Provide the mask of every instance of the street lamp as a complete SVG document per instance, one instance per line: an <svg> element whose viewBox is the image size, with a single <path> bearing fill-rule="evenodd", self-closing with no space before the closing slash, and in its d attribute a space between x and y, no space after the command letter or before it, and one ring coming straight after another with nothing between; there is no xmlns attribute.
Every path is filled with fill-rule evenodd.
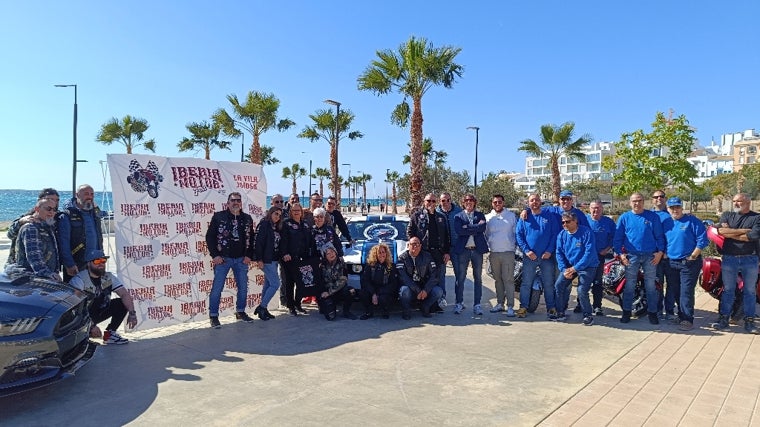
<svg viewBox="0 0 760 427"><path fill-rule="evenodd" d="M340 165L347 166L348 166L349 170L348 175L347 182L350 182L351 176L351 164L349 163L345 163ZM351 198L351 194L350 185L349 188L349 195L348 193L349 203L350 203ZM340 204L340 199L339 202ZM350 212L350 209L349 210Z"/></svg>
<svg viewBox="0 0 760 427"><path fill-rule="evenodd" d="M74 99L73 122L73 150L72 173L72 198L76 193L76 188L77 158L77 84L58 84L54 87L74 87Z"/></svg>
<svg viewBox="0 0 760 427"><path fill-rule="evenodd" d="M341 103L337 101L329 99L324 100L324 102L336 107L335 126L334 139L333 144L333 148L335 151L335 163L333 164L331 161L331 170L333 185L333 191L339 196L341 189L340 191L338 180L338 154L339 132L340 129L339 124L339 116ZM338 197L338 203L340 203L340 197ZM333 165L334 165L335 169L332 169Z"/></svg>
<svg viewBox="0 0 760 427"><path fill-rule="evenodd" d="M471 130L475 130L476 135L475 146L475 155L474 176L474 188L473 193L477 199L477 175L478 153L478 145L479 127L474 126L467 127L467 129Z"/></svg>
<svg viewBox="0 0 760 427"><path fill-rule="evenodd" d="M241 132L241 162L244 162L244 147L245 133L243 132Z"/></svg>
<svg viewBox="0 0 760 427"><path fill-rule="evenodd" d="M356 204L357 195L358 189L358 181L357 179L354 183L354 194L355 206ZM364 206L366 203L366 199L362 201L361 211L363 212L364 210ZM360 177L365 173L363 171L357 171L357 176Z"/></svg>
<svg viewBox="0 0 760 427"><path fill-rule="evenodd" d="M310 157L309 162L309 189L311 195L312 181L312 160ZM308 157L309 153L305 152L301 152L301 154L307 154Z"/></svg>
<svg viewBox="0 0 760 427"><path fill-rule="evenodd" d="M388 198L389 198L388 193L388 188L389 172L389 168L387 168L386 171L386 186L384 208L384 212L387 212Z"/></svg>

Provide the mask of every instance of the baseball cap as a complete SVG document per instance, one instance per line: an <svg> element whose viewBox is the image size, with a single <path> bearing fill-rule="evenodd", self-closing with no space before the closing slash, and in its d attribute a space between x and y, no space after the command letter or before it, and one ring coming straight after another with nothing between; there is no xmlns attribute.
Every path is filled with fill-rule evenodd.
<svg viewBox="0 0 760 427"><path fill-rule="evenodd" d="M573 197L573 195L572 191L568 190L562 190L559 195L560 198L565 197Z"/></svg>
<svg viewBox="0 0 760 427"><path fill-rule="evenodd" d="M667 207L678 206L682 206L683 204L681 198L677 197L672 197L667 200Z"/></svg>
<svg viewBox="0 0 760 427"><path fill-rule="evenodd" d="M89 250L86 255L85 260L86 262L90 262L90 261L101 258L108 258L110 257L106 256L102 250Z"/></svg>

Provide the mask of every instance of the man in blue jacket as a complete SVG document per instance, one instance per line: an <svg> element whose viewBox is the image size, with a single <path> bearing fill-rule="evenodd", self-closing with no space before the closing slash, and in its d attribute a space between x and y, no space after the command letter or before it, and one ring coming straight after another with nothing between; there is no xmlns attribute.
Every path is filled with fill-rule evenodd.
<svg viewBox="0 0 760 427"><path fill-rule="evenodd" d="M446 192L441 192L439 199L439 205L436 209L436 212L443 214L446 218L449 229L449 235L452 246L457 240L457 231L455 230L454 217L463 210L462 208L453 201L450 193ZM443 302L445 302L446 295L445 282L445 276L446 272L445 265L441 265L439 269L440 279L439 284L444 291L443 298ZM459 276L459 265L457 255L450 251L450 259L455 278Z"/></svg>
<svg viewBox="0 0 760 427"><path fill-rule="evenodd" d="M629 199L632 210L624 213L619 217L613 243L614 251L620 254L622 264L626 267L626 281L623 293L623 314L620 320L624 324L630 322L634 292L638 277L639 269L643 269L645 286L648 304L648 317L651 324L659 324L657 310L658 292L656 288L656 267L664 255L665 241L661 221L657 214L644 208L644 199L642 193L636 192L631 195Z"/></svg>
<svg viewBox="0 0 760 427"><path fill-rule="evenodd" d="M592 308L589 297L589 291L599 264L595 242L594 234L589 227L578 224L578 218L574 212L564 212L561 221L563 229L558 235L556 252L559 275L554 285L557 296L557 322L566 320L565 311L568 305L570 285L574 279L578 277L578 286L577 291L583 315L583 324L589 326L593 324Z"/></svg>
<svg viewBox="0 0 760 427"><path fill-rule="evenodd" d="M517 224L516 233L517 244L524 253L523 262L522 282L520 288L520 308L517 312L517 317L522 318L526 317L529 304L532 285L536 275L536 268L540 267L548 318L556 321L557 315L555 303L555 293L553 288L555 267L554 256L556 245L556 239L560 229L560 222L557 215L541 209L541 197L537 194L531 194L528 201L529 209L526 219L520 219Z"/></svg>
<svg viewBox="0 0 760 427"><path fill-rule="evenodd" d="M682 200L678 197L672 197L667 200L667 208L670 213L670 218L663 220L663 227L667 245L667 261L669 265L666 271L668 287L668 292L673 292L679 296L678 324L680 330L689 330L693 328L695 288L702 265L701 251L709 244L705 227L699 219L692 215L684 215L682 205Z"/></svg>
<svg viewBox="0 0 760 427"><path fill-rule="evenodd" d="M456 253L459 261L459 273L456 279L456 301L454 313L459 315L464 310L463 297L464 285L468 264L472 264L474 284L473 314L477 316L483 315L481 304L482 292L482 281L483 255L489 251L485 236L486 222L485 215L475 209L476 199L473 194L466 194L463 199L464 210L455 216L454 223L458 236L452 251Z"/></svg>

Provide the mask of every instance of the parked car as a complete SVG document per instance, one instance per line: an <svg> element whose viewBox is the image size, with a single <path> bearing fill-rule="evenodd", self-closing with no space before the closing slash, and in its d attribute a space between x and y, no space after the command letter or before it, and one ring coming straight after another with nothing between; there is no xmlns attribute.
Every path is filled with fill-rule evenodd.
<svg viewBox="0 0 760 427"><path fill-rule="evenodd" d="M90 320L85 296L78 296L72 288L65 284L24 274L10 276L0 272L0 397L6 396L51 384L72 375L91 358L97 346L89 341Z"/></svg>
<svg viewBox="0 0 760 427"><path fill-rule="evenodd" d="M349 217L347 223L348 228L355 242L353 246L347 247L344 251L344 256L349 284L355 288L359 288L360 275L371 248L381 242L387 244L391 251L392 259L394 264L399 254L406 250L408 237L407 232L410 217L406 216L380 214Z"/></svg>

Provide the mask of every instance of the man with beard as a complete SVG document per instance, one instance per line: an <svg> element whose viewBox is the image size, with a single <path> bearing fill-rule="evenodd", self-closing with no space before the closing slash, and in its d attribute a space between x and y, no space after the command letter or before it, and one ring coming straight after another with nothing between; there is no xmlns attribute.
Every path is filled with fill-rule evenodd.
<svg viewBox="0 0 760 427"><path fill-rule="evenodd" d="M450 261L450 250L451 242L449 230L450 230L446 216L442 213L436 211L436 205L437 199L434 193L429 193L424 198L423 206L416 209L411 213L407 232L410 242L413 237L417 237L421 243L423 250L431 255L438 269L441 269L445 269L445 265ZM441 281L444 276L437 270L439 276L435 281L443 292L441 296L445 293L445 281ZM445 298L441 298L436 308L442 309L446 304Z"/></svg>
<svg viewBox="0 0 760 427"><path fill-rule="evenodd" d="M58 236L61 261L64 268L64 281L68 282L70 278L86 268L85 254L89 251L103 249L103 240L100 216L100 209L94 205L94 191L90 185L84 184L77 189L76 196L72 198L58 215Z"/></svg>
<svg viewBox="0 0 760 427"><path fill-rule="evenodd" d="M399 295L403 310L402 317L405 321L411 319L411 311L413 299L419 301L420 306L423 317L429 318L432 306L437 302L442 295L442 290L438 284L438 272L436 263L428 252L422 250L420 239L416 237L410 237L407 250L398 256L396 267L399 274L400 288Z"/></svg>
<svg viewBox="0 0 760 427"><path fill-rule="evenodd" d="M90 338L98 338L102 336L104 344L115 344L120 345L129 343L128 339L122 337L116 332L121 324L125 316L127 317L127 327L131 329L137 325L137 319L133 299L123 284L115 275L106 271L107 257L102 250L90 250L85 257L86 263L86 270L81 271L70 280L70 285L79 291L85 294L88 300L88 311L93 323L90 332ZM111 320L103 333L97 324L110 318ZM120 298L111 299L112 292Z"/></svg>
<svg viewBox="0 0 760 427"><path fill-rule="evenodd" d="M51 199L39 199L35 206L33 215L30 221L23 225L20 230L16 242L17 267L32 273L37 276L55 280L61 282L59 256L54 227L55 222L56 202Z"/></svg>
<svg viewBox="0 0 760 427"><path fill-rule="evenodd" d="M21 227L32 220L35 212L36 204L32 209L23 215L15 219L8 228L7 236L11 241L10 251L7 262L9 264L16 262L16 256L15 249L17 237ZM54 188L45 188L40 191L37 200L50 199L55 202L55 212L58 212L59 194Z"/></svg>

